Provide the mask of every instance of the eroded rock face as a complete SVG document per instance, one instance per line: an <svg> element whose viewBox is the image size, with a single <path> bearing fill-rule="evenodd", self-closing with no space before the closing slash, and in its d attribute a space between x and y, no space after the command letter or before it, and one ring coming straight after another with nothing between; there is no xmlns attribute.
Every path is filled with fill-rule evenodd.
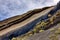
<svg viewBox="0 0 60 40"><path fill-rule="evenodd" d="M29 32L21 36L21 37L17 37L17 40L20 39L20 40L58 40L59 39L60 40L59 37L60 36L60 27L59 26L60 26L60 10L57 11L56 14L51 17L50 20L53 20L54 19L55 20L49 23L48 25L53 24L52 26L49 26L49 27L51 27L51 28L48 28L48 26L46 25L46 22L44 23L44 22L42 22L37 24L37 23L34 29L33 29ZM41 23L43 23L44 25L42 25L42 26L44 26L43 29L41 28ZM45 27L47 27L47 29L46 30L44 30ZM55 19L55 18L58 18L58 19ZM57 21L59 22L57 23ZM51 18L54 17L54 18ZM54 21L56 21L54 22ZM58 14L59 14L59 15ZM57 15L58 15L58 16ZM59 21L58 20L59 20ZM48 21L49 22L49 21ZM53 23L52 22L53 22ZM46 25L46 26L45 26Z"/></svg>
<svg viewBox="0 0 60 40"><path fill-rule="evenodd" d="M1 29L0 31L0 40L8 40L12 38L13 38L12 40L16 39L15 40L58 40L59 39L60 32L59 31L60 29L59 29L59 26L60 26L59 22L60 23L60 6L59 5L60 5L60 2L56 6L42 9L42 11L40 11L41 9L38 9L38 11L35 10L27 13L25 16L22 17L20 16L20 17L18 16L17 17L19 17L19 18L14 19L13 21L10 22L10 20L7 20L8 22L6 24L8 24L8 25L6 25L3 23L4 21L0 23L0 29ZM19 19L19 20L16 20L16 19ZM16 38L13 38L13 37L16 37ZM33 12L34 14L32 14ZM21 17L21 19L19 19ZM3 28L1 29L1 27ZM22 20L20 21L20 20ZM1 24L2 23L2 25ZM19 35L21 35L19 36ZM26 15L27 15L27 16ZM14 17L13 17L14 18ZM12 19L11 19L12 20ZM4 25L3 24L4 24Z"/></svg>
<svg viewBox="0 0 60 40"><path fill-rule="evenodd" d="M27 31L29 31L29 29L33 28L36 25L36 23L38 23L42 19L40 17L50 11L52 8L47 9L44 11L45 13L44 14L41 14L41 13L43 13L42 11L41 13L35 14L26 20L25 20L22 23L18 23L16 25L13 25L5 29L3 29L3 31L1 30L0 34L1 33L0 36L1 36L1 35L6 33L6 35L5 36L6 38L12 38L12 37L16 37L16 36L26 33ZM14 29L17 27L18 29L15 30L14 31L10 31ZM5 27L8 26L7 24ZM45 11L47 11L47 12L45 12ZM20 27L22 27L21 29ZM29 21L27 22L27 21ZM28 23L26 24L26 23ZM5 30L7 30L5 31ZM4 33L4 32L6 32ZM47 10L48 10L48 11ZM41 14L41 15L40 14ZM30 19L31 19L31 20ZM3 26L4 27L4 26ZM8 30L9 29L9 30ZM4 32L3 32L4 31ZM4 39L4 38L3 39Z"/></svg>
<svg viewBox="0 0 60 40"><path fill-rule="evenodd" d="M37 29L39 29L41 25L38 23L37 27L39 26L39 28L36 29L36 30L33 31L32 30L30 31L30 36L28 31L28 34L25 35L21 37L17 37L17 39L16 40L20 39L20 40L60 40L59 36L60 37L60 27L59 27L60 26L60 9L58 5L60 5L60 3L59 2L57 6L55 6L55 8L51 11L49 13L51 13L52 15L55 15L50 18L51 24L55 24L54 26L51 26L49 27L50 29L48 29L47 25L45 25L47 27L47 30L42 31L40 30L40 32L37 33L35 33L35 31L38 31ZM56 21L55 22L53 22L54 20L59 20L58 23ZM58 18L58 19L55 19L55 18ZM57 15L59 15L59 17ZM55 24L56 22L57 24ZM48 15L51 16L51 15ZM54 9L56 9L54 10ZM58 8L57 8L58 7ZM53 14L54 13L54 14ZM49 21L48 22L49 22ZM41 22L42 23L42 22ZM45 24L45 23L44 23ZM49 23L50 24L50 23ZM51 28L50 27L51 27ZM32 32L31 31L32 31ZM34 33L35 33L35 34Z"/></svg>

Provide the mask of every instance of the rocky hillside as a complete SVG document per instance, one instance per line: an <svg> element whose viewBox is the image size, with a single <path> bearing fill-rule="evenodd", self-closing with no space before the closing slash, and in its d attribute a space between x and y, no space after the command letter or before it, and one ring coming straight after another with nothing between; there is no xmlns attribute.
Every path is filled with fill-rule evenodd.
<svg viewBox="0 0 60 40"><path fill-rule="evenodd" d="M39 22L35 25L35 27L25 34L12 39L13 40L60 40L60 10L57 10L53 16L50 14L47 16L51 17L45 20L43 20ZM52 12L52 14L53 14L53 13ZM58 22L57 23L57 21L58 21Z"/></svg>
<svg viewBox="0 0 60 40"><path fill-rule="evenodd" d="M12 39L12 40L19 40L20 39L20 40L60 40L60 10L58 10L54 16L51 17L52 17L46 20L46 21L42 21L36 24L36 26L31 30L29 32L23 35L20 36ZM48 16L51 16L51 15L48 15ZM49 20L49 21L48 20ZM58 20L59 20L59 21ZM57 22L58 21L58 22ZM50 26L51 25L51 26Z"/></svg>
<svg viewBox="0 0 60 40"><path fill-rule="evenodd" d="M46 7L41 9L37 9L29 11L26 13L22 15L20 15L13 17L10 18L2 21L0 23L0 40L60 40L60 26L59 28L60 24L60 2L58 3L57 4L57 5L49 7Z"/></svg>

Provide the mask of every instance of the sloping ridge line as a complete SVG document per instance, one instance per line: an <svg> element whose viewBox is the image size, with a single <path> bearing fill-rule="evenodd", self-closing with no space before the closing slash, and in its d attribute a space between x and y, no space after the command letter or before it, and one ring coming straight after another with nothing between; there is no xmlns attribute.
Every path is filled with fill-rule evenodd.
<svg viewBox="0 0 60 40"><path fill-rule="evenodd" d="M21 22L27 19L37 13L41 12L46 9L51 8L53 6L49 7L46 7L41 9L37 9L30 12L28 13L27 11L27 14L21 18L18 19L8 23L1 26L0 27L0 31L11 26Z"/></svg>

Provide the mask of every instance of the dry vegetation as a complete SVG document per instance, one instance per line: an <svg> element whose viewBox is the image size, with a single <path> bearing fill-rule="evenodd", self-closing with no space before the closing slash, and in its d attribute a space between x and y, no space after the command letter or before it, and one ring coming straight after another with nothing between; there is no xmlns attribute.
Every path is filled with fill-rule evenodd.
<svg viewBox="0 0 60 40"><path fill-rule="evenodd" d="M49 36L50 40L59 40L58 36L60 35L60 27L58 28L54 28L50 31L55 33L53 34L52 34Z"/></svg>

